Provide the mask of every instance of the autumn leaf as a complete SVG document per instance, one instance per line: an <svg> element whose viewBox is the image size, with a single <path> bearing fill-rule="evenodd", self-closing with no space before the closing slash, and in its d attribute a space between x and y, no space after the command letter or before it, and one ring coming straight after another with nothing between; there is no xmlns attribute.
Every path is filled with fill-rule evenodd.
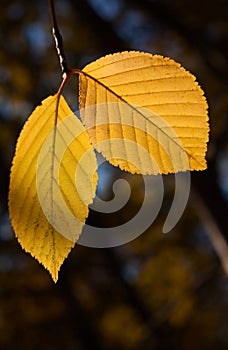
<svg viewBox="0 0 228 350"><path fill-rule="evenodd" d="M97 179L97 166L94 152L90 144L88 136L82 124L69 108L63 97L60 98L57 117L56 112L57 95L46 98L34 111L25 124L18 140L10 176L9 209L13 227L21 246L48 269L54 281L57 281L59 269L80 235L88 213L88 206L94 197Z"/></svg>
<svg viewBox="0 0 228 350"><path fill-rule="evenodd" d="M86 66L83 70L71 70L66 74L62 84L63 87L71 74L80 72L80 113L86 129L71 111L63 97L58 100L58 95L50 96L32 114L24 126L18 141L11 171L9 198L9 207L13 228L22 247L46 267L56 282L59 268L79 237L88 214L88 206L94 197L97 180L97 165L94 151L89 141L113 164L132 173L149 174L168 173L189 170L201 170L206 168L205 155L209 132L206 100L201 89L193 76L173 60L160 56L137 52L124 52L104 57Z"/></svg>
<svg viewBox="0 0 228 350"><path fill-rule="evenodd" d="M152 54L132 51L113 54L101 58L85 67L80 74L80 105L82 120L88 131L91 140L96 149L101 152L110 163L132 173L152 174L163 173L170 173L188 170L202 170L206 168L205 156L207 145L209 128L208 124L207 103L202 90L196 82L195 77L173 60Z"/></svg>

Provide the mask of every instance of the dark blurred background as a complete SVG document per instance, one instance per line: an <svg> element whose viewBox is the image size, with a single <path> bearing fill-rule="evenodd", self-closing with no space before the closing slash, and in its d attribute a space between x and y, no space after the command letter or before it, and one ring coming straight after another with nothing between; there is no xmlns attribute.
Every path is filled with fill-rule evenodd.
<svg viewBox="0 0 228 350"><path fill-rule="evenodd" d="M91 61L105 54L130 49L147 51L171 57L179 62L196 76L208 99L211 130L207 157L209 170L192 173L192 189L188 204L183 216L174 229L166 235L162 234L162 227L173 197L174 189L173 176L164 176L165 194L163 206L157 219L147 231L136 240L126 245L110 249L93 249L77 245L63 265L57 285L53 283L47 272L18 245L11 228L7 208L7 196L10 166L17 137L24 122L36 105L48 95L55 93L61 80L61 75L51 33L48 4L47 0L31 0L11 1L1 0L0 23L0 259L0 349L31 349L102 350L106 349L135 350L147 349L162 350L203 350L228 349L228 252L226 242L228 238L228 145L227 141L228 125L228 0L172 0L69 0L55 1L60 28L64 38L65 50L70 66L81 68ZM125 176L131 186L133 195L119 215L101 215L91 212L89 222L102 227L115 226L137 212L144 195L141 176ZM100 180L99 191L102 198L112 198L111 183L123 174L113 167L103 164L105 180ZM69 85L69 100L76 105L77 79L73 78Z"/></svg>

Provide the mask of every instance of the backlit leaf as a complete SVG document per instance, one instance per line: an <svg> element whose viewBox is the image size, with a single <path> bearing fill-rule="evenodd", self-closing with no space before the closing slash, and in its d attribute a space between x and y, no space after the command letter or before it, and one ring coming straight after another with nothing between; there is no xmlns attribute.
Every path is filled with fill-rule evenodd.
<svg viewBox="0 0 228 350"><path fill-rule="evenodd" d="M152 54L132 51L119 53L103 57L85 67L80 75L80 106L82 119L88 131L92 143L112 164L130 172L147 174L168 173L189 170L202 170L206 168L205 156L207 145L209 128L208 124L207 103L202 90L196 82L195 77L171 59Z"/></svg>
<svg viewBox="0 0 228 350"><path fill-rule="evenodd" d="M97 167L95 155L89 141L88 135L81 123L69 108L63 97L60 98L57 119L56 110L57 95L47 97L34 111L24 126L17 143L16 150L11 171L9 198L9 209L13 227L21 246L47 268L51 274L54 281L57 281L59 268L79 237L86 218L88 214L88 204L92 202L95 192L97 177L96 169Z"/></svg>

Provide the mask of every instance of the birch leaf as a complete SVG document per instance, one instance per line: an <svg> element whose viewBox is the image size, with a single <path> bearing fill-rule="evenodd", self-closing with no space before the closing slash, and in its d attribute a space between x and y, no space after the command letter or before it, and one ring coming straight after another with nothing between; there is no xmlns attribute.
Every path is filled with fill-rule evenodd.
<svg viewBox="0 0 228 350"><path fill-rule="evenodd" d="M202 90L196 81L194 76L187 71L178 63L171 59L147 53L131 51L106 56L86 66L80 74L80 106L82 120L87 129L92 143L106 158L110 163L132 173L152 174L163 173L170 173L189 170L202 170L207 167L205 157L209 131L207 110L208 106Z"/></svg>
<svg viewBox="0 0 228 350"><path fill-rule="evenodd" d="M57 281L59 269L80 235L83 226L88 215L88 204L92 202L95 192L97 177L96 170L97 166L94 151L90 144L87 132L81 123L72 112L62 96L61 96L58 111L58 116L56 116L56 110L57 94L47 98L35 109L24 126L17 143L16 150L11 171L9 198L9 209L13 227L21 246L41 263L50 273L54 281Z"/></svg>

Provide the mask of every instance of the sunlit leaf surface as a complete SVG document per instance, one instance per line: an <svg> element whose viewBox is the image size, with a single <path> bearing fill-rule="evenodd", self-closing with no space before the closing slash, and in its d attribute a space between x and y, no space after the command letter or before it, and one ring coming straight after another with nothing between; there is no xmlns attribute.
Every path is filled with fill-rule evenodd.
<svg viewBox="0 0 228 350"><path fill-rule="evenodd" d="M105 56L86 66L80 76L80 107L82 111L82 118L93 144L112 164L130 172L148 174L166 173L189 170L202 170L206 168L205 156L208 138L207 103L202 90L196 82L195 77L171 59L147 53L131 51Z"/></svg>
<svg viewBox="0 0 228 350"><path fill-rule="evenodd" d="M17 143L16 150L11 171L9 199L9 207L13 228L22 247L44 265L52 275L53 280L57 281L59 268L79 237L86 218L88 214L88 205L93 199L97 180L96 169L96 159L87 134L81 123L71 111L63 97L61 97L56 119L56 107L57 95L46 98L34 111L24 126Z"/></svg>

